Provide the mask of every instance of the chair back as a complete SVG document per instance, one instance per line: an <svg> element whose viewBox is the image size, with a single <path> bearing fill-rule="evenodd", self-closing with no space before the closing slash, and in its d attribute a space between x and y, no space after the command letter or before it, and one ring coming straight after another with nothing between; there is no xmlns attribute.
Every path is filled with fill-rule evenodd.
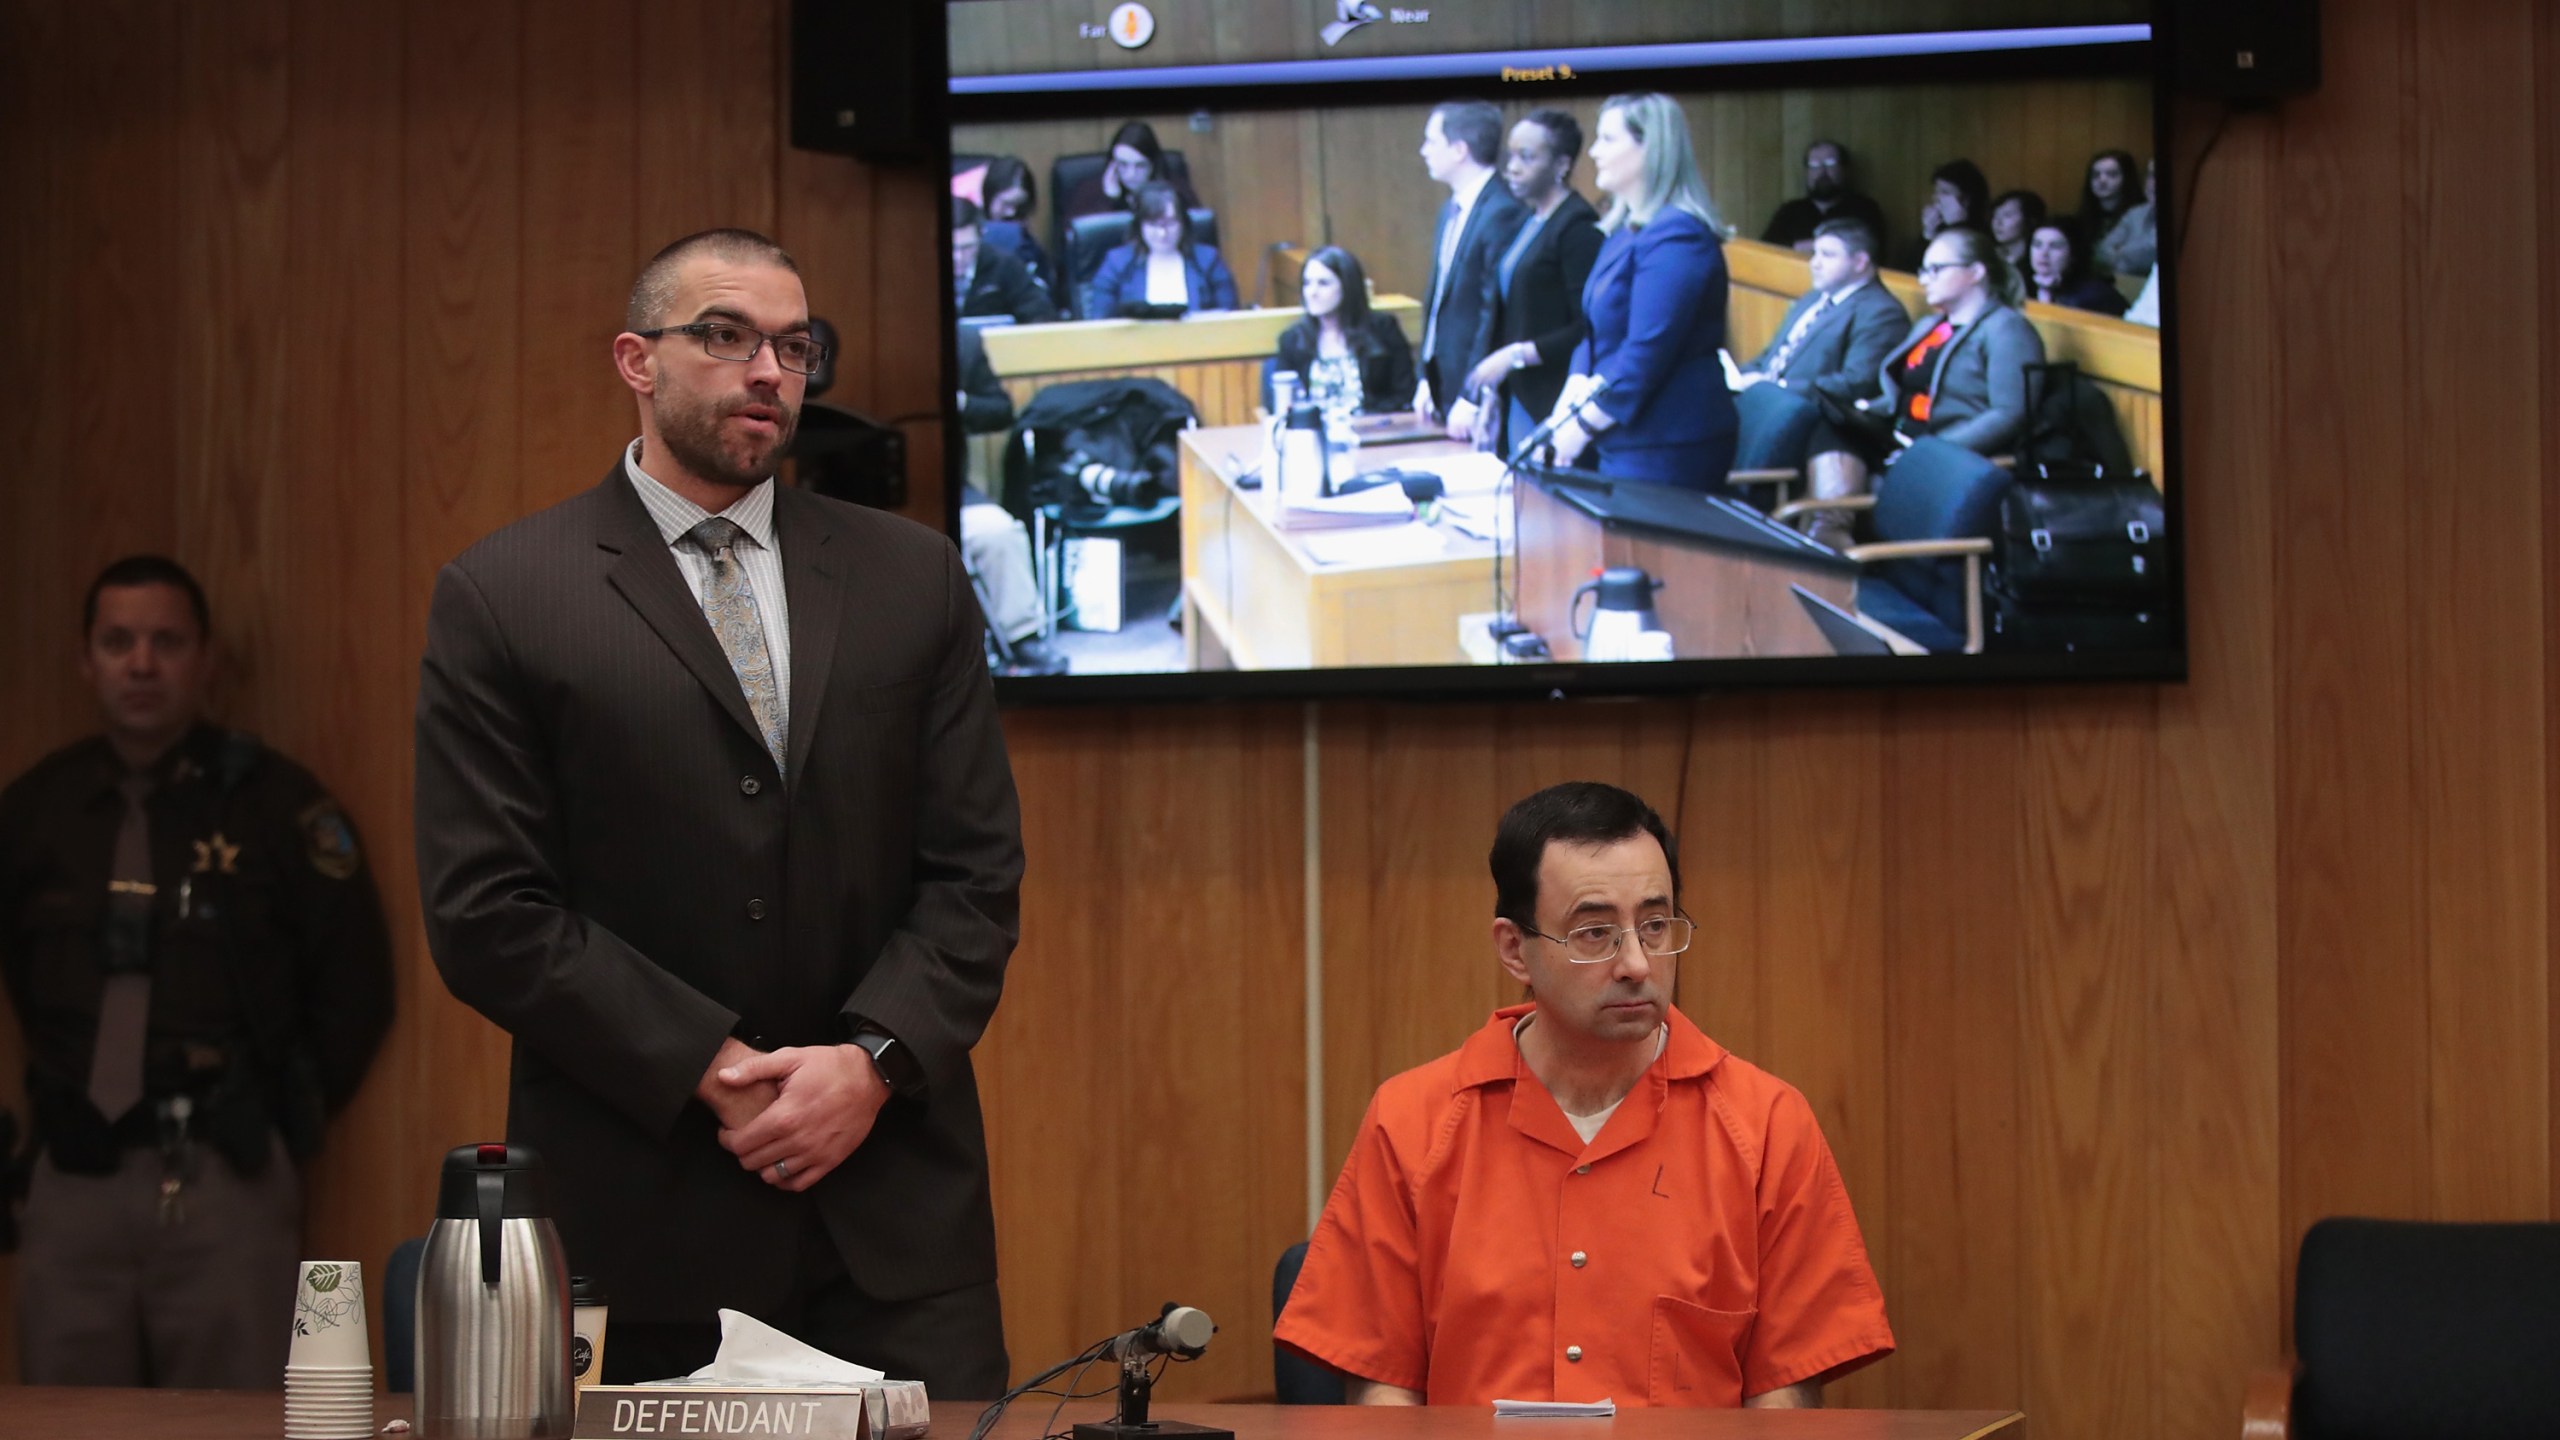
<svg viewBox="0 0 2560 1440"><path fill-rule="evenodd" d="M416 1312L420 1268L426 1242L423 1236L405 1240L395 1247L384 1269L381 1293L384 1324L383 1351L386 1392L403 1395L414 1391Z"/></svg>
<svg viewBox="0 0 2560 1440"><path fill-rule="evenodd" d="M2560 1435L2560 1367L2551 1351L2560 1331L2560 1223L2467 1224L2329 1218L2314 1224L2302 1241L2296 1278L2295 1341L2300 1364L2291 1411L2294 1433L2306 1440L2499 1440Z"/></svg>
<svg viewBox="0 0 2560 1440"><path fill-rule="evenodd" d="M1772 382L1747 386L1734 396L1740 424L1734 470L1801 469L1821 414L1815 401Z"/></svg>
<svg viewBox="0 0 2560 1440"><path fill-rule="evenodd" d="M1052 253L1064 253L1067 222L1063 213L1065 201L1085 180L1099 175L1110 163L1109 152L1086 152L1059 156L1052 163L1049 195L1053 228ZM1164 177L1187 188L1189 183L1187 163L1183 151L1167 149L1164 153Z"/></svg>
<svg viewBox="0 0 2560 1440"><path fill-rule="evenodd" d="M1999 497L2012 481L2009 473L1971 450L1934 438L1923 438L1907 449L1877 482L1877 503L1872 514L1873 535L1879 542L1991 537L1997 522ZM1965 631L1966 587L1964 565L1960 558L1893 560L1877 565L1872 573L1960 635Z"/></svg>
<svg viewBox="0 0 2560 1440"><path fill-rule="evenodd" d="M1346 1403L1346 1387L1340 1374L1274 1342L1275 1396L1279 1404L1311 1404L1338 1405ZM1275 1268L1272 1291L1274 1325L1284 1310L1306 1256L1309 1244L1300 1241L1284 1250Z"/></svg>
<svg viewBox="0 0 2560 1440"><path fill-rule="evenodd" d="M1108 315L1082 315L1083 297L1109 251L1130 241L1134 218L1129 212L1115 211L1078 217L1068 224L1059 263L1067 292L1066 308L1087 319L1108 318ZM1193 245L1216 246L1216 213L1205 206L1189 210Z"/></svg>

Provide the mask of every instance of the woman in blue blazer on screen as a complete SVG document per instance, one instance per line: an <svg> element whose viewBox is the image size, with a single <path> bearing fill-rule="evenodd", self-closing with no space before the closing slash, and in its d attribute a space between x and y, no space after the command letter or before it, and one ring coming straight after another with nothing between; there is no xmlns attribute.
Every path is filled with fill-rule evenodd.
<svg viewBox="0 0 2560 1440"><path fill-rule="evenodd" d="M1606 237L1585 287L1582 306L1589 328L1553 414L1564 414L1605 378L1609 388L1555 434L1556 461L1570 466L1591 452L1590 467L1607 476L1721 491L1735 455L1739 419L1717 355L1725 334L1728 276L1721 248L1722 229L1695 164L1685 115L1676 101L1663 94L1613 96L1602 106L1590 149L1598 185L1614 199L1601 225Z"/></svg>
<svg viewBox="0 0 2560 1440"><path fill-rule="evenodd" d="M1193 243L1188 212L1176 187L1159 181L1146 183L1136 194L1135 230L1128 244L1114 248L1105 258L1087 290L1083 315L1090 319L1111 318L1131 304L1178 304L1194 311L1231 310L1238 305L1235 281L1214 247Z"/></svg>

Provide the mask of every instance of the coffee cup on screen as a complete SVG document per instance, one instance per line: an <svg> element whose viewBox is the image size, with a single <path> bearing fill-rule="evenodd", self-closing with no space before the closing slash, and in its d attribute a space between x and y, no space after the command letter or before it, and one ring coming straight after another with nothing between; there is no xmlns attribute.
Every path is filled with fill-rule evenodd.
<svg viewBox="0 0 2560 1440"><path fill-rule="evenodd" d="M573 1277L571 1283L573 1314L571 1350L571 1370L573 1385L578 1390L601 1381L608 1314L607 1298L599 1283L589 1277Z"/></svg>

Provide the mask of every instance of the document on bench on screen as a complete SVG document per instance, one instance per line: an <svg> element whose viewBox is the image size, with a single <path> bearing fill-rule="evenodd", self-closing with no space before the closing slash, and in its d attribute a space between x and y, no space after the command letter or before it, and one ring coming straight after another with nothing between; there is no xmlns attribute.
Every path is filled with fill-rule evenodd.
<svg viewBox="0 0 2560 1440"><path fill-rule="evenodd" d="M1399 526L1343 530L1304 535L1298 544L1317 565L1326 567L1415 563L1438 558L1446 550L1447 538L1428 524L1414 522Z"/></svg>

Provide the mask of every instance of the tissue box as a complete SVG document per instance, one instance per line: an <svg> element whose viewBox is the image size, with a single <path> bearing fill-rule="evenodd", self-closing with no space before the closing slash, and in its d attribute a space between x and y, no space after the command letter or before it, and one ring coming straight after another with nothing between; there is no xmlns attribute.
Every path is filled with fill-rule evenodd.
<svg viewBox="0 0 2560 1440"><path fill-rule="evenodd" d="M578 1440L742 1440L786 1435L799 1440L914 1440L925 1433L929 1416L924 1385L912 1380L884 1380L855 1385L799 1387L744 1387L684 1382L626 1386L588 1386L580 1395L572 1434Z"/></svg>

